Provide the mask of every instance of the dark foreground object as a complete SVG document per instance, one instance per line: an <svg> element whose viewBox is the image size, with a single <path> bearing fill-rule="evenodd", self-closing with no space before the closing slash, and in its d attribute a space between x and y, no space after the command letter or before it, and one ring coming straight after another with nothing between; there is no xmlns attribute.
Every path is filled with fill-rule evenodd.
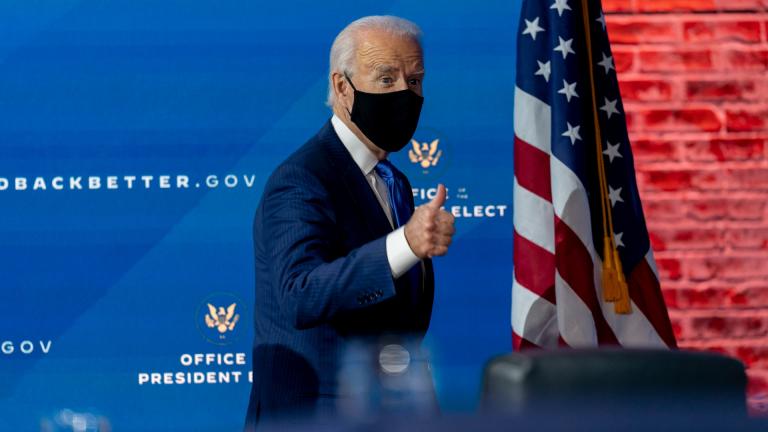
<svg viewBox="0 0 768 432"><path fill-rule="evenodd" d="M483 414L459 416L449 415L429 419L399 418L378 418L363 422L333 421L329 420L312 422L267 424L261 430L287 432L324 432L328 431L351 432L484 432L519 431L618 432L650 431L654 432L677 431L716 432L729 431L747 431L764 432L768 430L768 421L741 417L737 419L724 417L713 413L702 413L698 416L662 414L636 411L628 412L587 413L553 409L549 411L524 415L509 415Z"/></svg>
<svg viewBox="0 0 768 432"><path fill-rule="evenodd" d="M732 358L710 353L662 350L593 349L587 350L536 351L510 354L492 359L485 367L481 406L487 412L511 414L525 414L558 411L589 414L621 413L647 424L640 416L654 416L663 415L671 419L691 416L736 419L746 418L746 375L742 363Z"/></svg>

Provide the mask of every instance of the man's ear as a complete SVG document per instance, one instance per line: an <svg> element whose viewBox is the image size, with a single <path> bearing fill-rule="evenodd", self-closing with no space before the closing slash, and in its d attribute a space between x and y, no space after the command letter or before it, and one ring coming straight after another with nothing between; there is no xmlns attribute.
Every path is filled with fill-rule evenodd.
<svg viewBox="0 0 768 432"><path fill-rule="evenodd" d="M336 100L346 111L351 112L352 106L353 91L351 86L342 73L334 72L331 77L333 85L334 93Z"/></svg>
<svg viewBox="0 0 768 432"><path fill-rule="evenodd" d="M346 80L342 74L338 72L332 72L332 78L333 86L335 95L337 99L344 98L349 91L349 86Z"/></svg>

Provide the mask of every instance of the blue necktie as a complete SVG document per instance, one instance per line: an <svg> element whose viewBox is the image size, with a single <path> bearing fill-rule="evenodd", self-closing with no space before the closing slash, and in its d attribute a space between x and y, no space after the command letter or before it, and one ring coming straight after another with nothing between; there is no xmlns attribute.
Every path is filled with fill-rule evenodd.
<svg viewBox="0 0 768 432"><path fill-rule="evenodd" d="M396 229L407 223L413 213L413 209L408 194L413 192L407 189L405 176L386 159L381 161L375 166L374 170L384 182L387 188L389 199L389 203L394 224ZM423 289L422 282L421 265L418 263L404 274L409 279L413 288L411 292L411 300L415 303L418 297L417 293Z"/></svg>
<svg viewBox="0 0 768 432"><path fill-rule="evenodd" d="M410 218L413 211L410 205L410 202L407 197L406 184L404 180L404 175L386 159L381 161L375 166L374 170L384 182L387 188L389 197L389 204L391 211L395 228L403 226Z"/></svg>

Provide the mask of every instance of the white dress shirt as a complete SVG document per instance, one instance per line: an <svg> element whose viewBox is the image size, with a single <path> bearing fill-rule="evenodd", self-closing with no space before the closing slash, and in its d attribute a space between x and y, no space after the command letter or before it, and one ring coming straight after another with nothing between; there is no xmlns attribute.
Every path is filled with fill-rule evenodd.
<svg viewBox="0 0 768 432"><path fill-rule="evenodd" d="M373 153L335 114L330 121L338 137L362 172L372 189L391 225L394 229L392 211L389 204L388 190L385 183L376 173L374 169L379 161ZM388 234L386 240L386 249L388 261L394 278L398 278L404 274L414 265L420 261L411 249L406 239L403 226Z"/></svg>

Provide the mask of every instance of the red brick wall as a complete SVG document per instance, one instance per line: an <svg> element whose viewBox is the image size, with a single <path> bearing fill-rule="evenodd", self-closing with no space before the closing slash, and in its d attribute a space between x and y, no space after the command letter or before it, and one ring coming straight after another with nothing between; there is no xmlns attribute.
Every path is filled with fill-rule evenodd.
<svg viewBox="0 0 768 432"><path fill-rule="evenodd" d="M765 414L768 403L768 204L768 0L603 0L636 160L637 175L664 292L680 345L685 348L713 350L740 358L748 367L751 412Z"/></svg>

